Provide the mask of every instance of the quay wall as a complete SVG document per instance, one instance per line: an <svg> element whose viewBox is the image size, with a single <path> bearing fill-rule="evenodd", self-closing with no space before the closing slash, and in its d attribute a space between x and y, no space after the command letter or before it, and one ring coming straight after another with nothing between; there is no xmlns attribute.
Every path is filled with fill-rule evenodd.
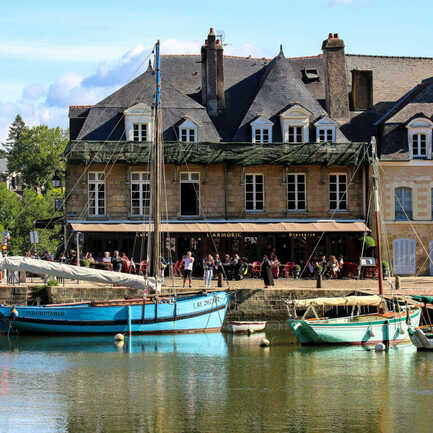
<svg viewBox="0 0 433 433"><path fill-rule="evenodd" d="M284 299L300 299L316 297L339 296L353 294L354 290L307 289L303 290L273 289L240 289L233 290L227 320L285 320L289 317ZM27 304L31 305L46 304L50 303L57 304L73 302L98 301L112 299L136 298L144 296L142 290L122 288L100 288L82 287L78 285L74 287L64 287L60 286L54 287L41 286L33 287L0 287L0 303L6 304L19 305Z"/></svg>

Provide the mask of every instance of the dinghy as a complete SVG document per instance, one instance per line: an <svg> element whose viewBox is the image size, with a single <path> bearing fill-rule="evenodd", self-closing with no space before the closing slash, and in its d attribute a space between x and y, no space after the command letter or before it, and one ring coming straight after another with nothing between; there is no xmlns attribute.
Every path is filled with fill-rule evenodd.
<svg viewBox="0 0 433 433"><path fill-rule="evenodd" d="M227 331L233 333L246 333L250 334L251 333L260 332L264 330L266 326L266 321L232 321L227 324Z"/></svg>

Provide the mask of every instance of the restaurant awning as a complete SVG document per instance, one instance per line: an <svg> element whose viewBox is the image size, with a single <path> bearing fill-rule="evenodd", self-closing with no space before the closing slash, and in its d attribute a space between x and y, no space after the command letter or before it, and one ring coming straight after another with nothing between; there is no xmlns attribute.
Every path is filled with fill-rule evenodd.
<svg viewBox="0 0 433 433"><path fill-rule="evenodd" d="M368 232L370 231L364 222L346 222L324 221L316 222L275 222L267 223L235 222L208 222L196 222L162 223L161 231L172 233L219 233L217 232L267 233L302 232L302 233L319 232ZM75 223L71 222L71 226L74 231L85 232L146 232L152 229L149 224L119 223Z"/></svg>

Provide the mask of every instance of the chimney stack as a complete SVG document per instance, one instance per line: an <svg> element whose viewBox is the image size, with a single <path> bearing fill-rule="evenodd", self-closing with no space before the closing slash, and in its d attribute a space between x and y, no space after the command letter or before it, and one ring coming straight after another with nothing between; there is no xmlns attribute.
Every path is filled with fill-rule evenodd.
<svg viewBox="0 0 433 433"><path fill-rule="evenodd" d="M342 122L348 121L350 117L349 106L349 101L347 89L346 70L344 47L344 41L338 37L338 33L329 33L328 39L324 40L322 44L323 55L325 66L325 81L326 103L328 114L334 120Z"/></svg>
<svg viewBox="0 0 433 433"><path fill-rule="evenodd" d="M207 111L211 117L216 117L224 108L224 91L223 50L221 41L217 40L213 27L211 28L207 39L201 49L201 61L202 65L201 70L201 74L202 88L201 93L203 105L207 105Z"/></svg>

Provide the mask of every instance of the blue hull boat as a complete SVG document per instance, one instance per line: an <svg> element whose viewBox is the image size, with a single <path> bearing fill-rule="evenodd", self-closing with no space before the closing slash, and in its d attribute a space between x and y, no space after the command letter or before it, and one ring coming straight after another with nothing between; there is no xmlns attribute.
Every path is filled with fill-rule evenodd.
<svg viewBox="0 0 433 433"><path fill-rule="evenodd" d="M180 297L168 297L155 300L143 299L111 301L92 303L54 305L44 306L12 306L0 305L0 316L7 328L15 330L19 333L76 334L113 334L120 333L143 334L207 332L219 332L224 322L229 300L229 295L226 291Z"/></svg>

